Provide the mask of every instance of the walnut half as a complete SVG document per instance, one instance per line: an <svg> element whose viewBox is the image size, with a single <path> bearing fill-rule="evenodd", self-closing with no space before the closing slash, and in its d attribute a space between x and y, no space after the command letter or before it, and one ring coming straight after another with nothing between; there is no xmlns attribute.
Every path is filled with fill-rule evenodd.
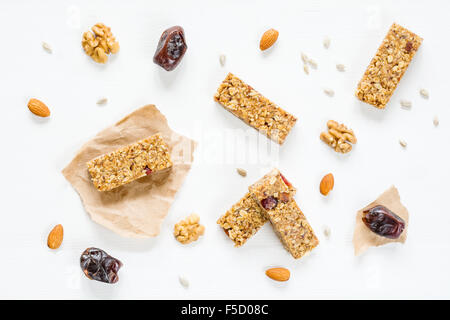
<svg viewBox="0 0 450 320"><path fill-rule="evenodd" d="M191 214L190 216L176 224L175 223L174 230L174 235L177 241L183 244L187 244L194 241L198 240L199 237L204 234L205 228L204 226L199 224L200 217L196 214Z"/></svg>
<svg viewBox="0 0 450 320"><path fill-rule="evenodd" d="M106 63L108 60L108 54L114 54L118 52L120 48L119 44L116 40L111 31L111 28L106 26L102 23L98 23L92 27L92 32L88 31L83 34L82 42L82 46L84 50L92 59L98 63Z"/></svg>
<svg viewBox="0 0 450 320"><path fill-rule="evenodd" d="M353 130L349 129L343 124L339 124L333 120L329 120L327 123L328 128L328 132L322 132L320 135L320 139L326 143L331 147L337 152L342 153L346 153L352 150L352 144L356 144L357 140L354 134Z"/></svg>

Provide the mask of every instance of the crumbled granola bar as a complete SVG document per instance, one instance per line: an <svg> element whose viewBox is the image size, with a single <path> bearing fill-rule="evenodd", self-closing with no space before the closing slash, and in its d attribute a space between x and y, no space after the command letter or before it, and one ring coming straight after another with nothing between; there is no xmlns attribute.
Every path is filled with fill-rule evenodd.
<svg viewBox="0 0 450 320"><path fill-rule="evenodd" d="M249 191L268 217L284 246L291 254L296 259L300 258L317 246L319 242L307 220L297 205L293 197L295 193L295 189L283 176L278 169L274 169L253 185L249 187Z"/></svg>
<svg viewBox="0 0 450 320"><path fill-rule="evenodd" d="M168 146L162 139L161 134L158 133L154 135L106 154L100 156L88 162L87 165L93 183L99 191L108 191L128 183L157 171L161 171L172 167Z"/></svg>
<svg viewBox="0 0 450 320"><path fill-rule="evenodd" d="M220 225L231 240L235 243L235 247L241 246L265 224L268 220L257 203L251 195L248 193L235 204L223 216L218 219L217 224Z"/></svg>
<svg viewBox="0 0 450 320"><path fill-rule="evenodd" d="M176 224L175 223L174 230L174 235L177 241L183 244L187 244L197 240L200 236L204 234L205 228L203 225L200 225L200 217L196 214L191 214L190 216Z"/></svg>
<svg viewBox="0 0 450 320"><path fill-rule="evenodd" d="M394 23L389 30L380 47L375 55L358 85L356 92L356 96L362 101L370 104L378 108L385 108L394 91L401 79L422 42L422 38L397 24Z"/></svg>
<svg viewBox="0 0 450 320"><path fill-rule="evenodd" d="M226 78L219 87L214 97L215 101L221 103L226 109L251 126L263 133L269 138L282 145L297 120L294 116L288 113L270 101L234 75L229 73Z"/></svg>

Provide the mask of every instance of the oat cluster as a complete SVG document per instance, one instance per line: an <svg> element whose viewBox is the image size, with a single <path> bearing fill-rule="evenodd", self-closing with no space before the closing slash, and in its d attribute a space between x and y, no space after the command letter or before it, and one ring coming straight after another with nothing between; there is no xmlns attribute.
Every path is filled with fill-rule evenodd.
<svg viewBox="0 0 450 320"><path fill-rule="evenodd" d="M352 150L352 145L350 144L355 144L357 141L356 137L354 134L353 130L349 129L343 124L339 124L333 120L329 120L327 123L328 128L328 132L322 132L320 135L320 139L326 143L331 147L337 152L342 153L346 153Z"/></svg>
<svg viewBox="0 0 450 320"><path fill-rule="evenodd" d="M183 244L187 244L197 240L200 236L204 234L205 228L204 226L199 224L200 218L197 214L191 214L191 215L177 223L174 227L174 235L177 241Z"/></svg>
<svg viewBox="0 0 450 320"><path fill-rule="evenodd" d="M95 62L105 64L108 60L108 55L117 53L120 48L119 44L116 40L111 31L111 28L106 26L102 23L98 23L92 27L92 32L88 31L83 33L82 46L87 55L89 55Z"/></svg>
<svg viewBox="0 0 450 320"><path fill-rule="evenodd" d="M229 111L248 124L261 132L271 139L282 145L290 131L295 124L297 119L293 116L270 101L234 75L229 73L226 78L219 87L214 97L215 101L220 103Z"/></svg>
<svg viewBox="0 0 450 320"><path fill-rule="evenodd" d="M374 57L358 85L356 92L356 96L362 101L370 104L378 108L385 108L394 91L409 65L412 59L422 42L422 38L397 24L394 23L391 27Z"/></svg>
<svg viewBox="0 0 450 320"><path fill-rule="evenodd" d="M161 134L158 133L154 135L132 144L128 145L110 153L102 155L88 162L87 165L93 184L100 191L108 191L155 172L164 170L172 167L168 145L162 139Z"/></svg>

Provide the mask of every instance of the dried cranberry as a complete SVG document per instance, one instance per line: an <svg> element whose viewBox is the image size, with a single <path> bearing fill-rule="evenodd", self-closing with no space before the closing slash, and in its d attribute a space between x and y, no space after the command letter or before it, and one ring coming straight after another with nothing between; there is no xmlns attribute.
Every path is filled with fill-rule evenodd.
<svg viewBox="0 0 450 320"><path fill-rule="evenodd" d="M408 53L410 53L413 47L413 43L411 41L407 42L407 43L405 47L405 51Z"/></svg>
<svg viewBox="0 0 450 320"><path fill-rule="evenodd" d="M119 279L117 274L119 270L122 266L122 264L119 260L114 258L109 255L104 251L100 249L91 247L86 249L82 254L80 258L80 265L82 269L85 274L89 279L109 283L116 283Z"/></svg>
<svg viewBox="0 0 450 320"><path fill-rule="evenodd" d="M183 57L187 49L187 45L185 41L184 31L182 27L178 26L174 26L164 31L160 39L155 53L153 59L154 62L162 67L167 71L173 70L179 63Z"/></svg>
<svg viewBox="0 0 450 320"><path fill-rule="evenodd" d="M152 172L152 170L146 166L144 169L146 174L146 175L150 175Z"/></svg>
<svg viewBox="0 0 450 320"><path fill-rule="evenodd" d="M290 182L280 173L280 175L285 184L289 187L291 187L292 186Z"/></svg>
<svg viewBox="0 0 450 320"><path fill-rule="evenodd" d="M403 219L391 211L387 208L381 205L378 205L370 209L363 211L364 214L362 219L366 226L373 232L381 236L391 239L395 239L399 238L405 227L405 223Z"/></svg>
<svg viewBox="0 0 450 320"><path fill-rule="evenodd" d="M289 202L290 198L290 197L289 193L285 192L283 192L280 194L280 198L281 202L285 203Z"/></svg>
<svg viewBox="0 0 450 320"><path fill-rule="evenodd" d="M266 210L270 210L276 207L278 203L278 200L272 196L269 196L269 197L262 200L261 199L261 204L264 209Z"/></svg>

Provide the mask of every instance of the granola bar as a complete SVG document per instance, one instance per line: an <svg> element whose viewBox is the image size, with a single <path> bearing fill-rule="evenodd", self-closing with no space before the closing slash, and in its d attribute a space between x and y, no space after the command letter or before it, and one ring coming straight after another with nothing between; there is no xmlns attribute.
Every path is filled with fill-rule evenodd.
<svg viewBox="0 0 450 320"><path fill-rule="evenodd" d="M168 146L162 139L161 134L158 133L149 137L106 154L100 156L88 162L87 165L94 186L100 191L108 191L155 172L164 170L172 167Z"/></svg>
<svg viewBox="0 0 450 320"><path fill-rule="evenodd" d="M237 247L241 246L265 224L268 220L257 203L251 195L248 193L235 204L223 216L218 219L217 224L221 226L227 235L234 243L236 248Z"/></svg>
<svg viewBox="0 0 450 320"><path fill-rule="evenodd" d="M284 246L291 254L296 259L300 258L317 246L319 242L307 220L293 198L296 190L292 186L277 169L275 169L251 186L249 187L249 191L264 211L274 228L277 234Z"/></svg>
<svg viewBox="0 0 450 320"><path fill-rule="evenodd" d="M270 101L234 75L229 73L218 89L214 97L215 100L224 106L224 108L251 126L263 133L269 138L282 145L297 120L296 118Z"/></svg>
<svg viewBox="0 0 450 320"><path fill-rule="evenodd" d="M418 49L423 39L417 35L399 25L394 23L389 30L380 47L375 55L358 85L356 92L356 96L362 101L382 109L386 106L401 79Z"/></svg>

